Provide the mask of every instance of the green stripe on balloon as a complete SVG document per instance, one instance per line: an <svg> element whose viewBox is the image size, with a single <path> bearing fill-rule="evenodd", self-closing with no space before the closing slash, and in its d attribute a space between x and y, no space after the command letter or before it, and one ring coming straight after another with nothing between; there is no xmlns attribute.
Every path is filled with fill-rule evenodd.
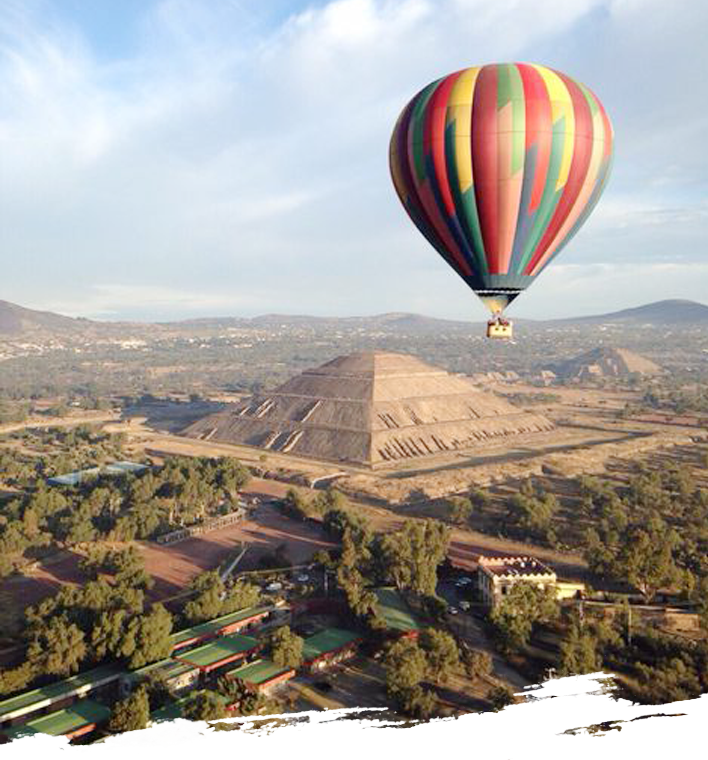
<svg viewBox="0 0 708 760"><path fill-rule="evenodd" d="M563 188L555 189L558 180L565 142L569 137L566 130L565 117L561 117L553 126L550 160L542 199L536 214L532 231L526 243L519 270L523 272L531 259L562 194Z"/></svg>

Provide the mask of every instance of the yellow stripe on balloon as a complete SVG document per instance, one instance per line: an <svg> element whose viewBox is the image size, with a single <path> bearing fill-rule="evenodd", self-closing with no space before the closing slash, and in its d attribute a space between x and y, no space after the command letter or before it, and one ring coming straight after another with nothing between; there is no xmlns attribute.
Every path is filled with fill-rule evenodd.
<svg viewBox="0 0 708 760"><path fill-rule="evenodd" d="M563 149L558 179L555 188L555 192L565 186L568 178L572 161L575 133L575 118L571 95L562 79L554 72L546 67L534 64L535 68L544 80L551 104L552 120L554 127L563 118L565 123Z"/></svg>
<svg viewBox="0 0 708 760"><path fill-rule="evenodd" d="M473 67L463 71L452 87L448 101L448 107L446 123L451 124L454 120L454 138L455 164L458 176L460 192L464 193L473 185L473 178L471 148L471 130L472 108L475 87L481 67Z"/></svg>

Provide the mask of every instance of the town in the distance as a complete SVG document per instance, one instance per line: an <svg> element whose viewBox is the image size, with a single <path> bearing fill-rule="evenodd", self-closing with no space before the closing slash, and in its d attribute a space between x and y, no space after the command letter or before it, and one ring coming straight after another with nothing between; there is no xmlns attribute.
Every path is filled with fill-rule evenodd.
<svg viewBox="0 0 708 760"><path fill-rule="evenodd" d="M178 718L210 721L222 730L235 727L224 718L244 716L259 725L312 709L379 708L370 719L405 722L502 708L522 699L525 687L559 676L604 671L616 696L651 705L696 697L708 690L708 306L689 301L665 301L592 317L551 321L516 320L516 343L485 340L477 325L403 314L342 318L273 315L151 324L94 322L0 303L0 742L34 734L65 736L78 745Z"/></svg>

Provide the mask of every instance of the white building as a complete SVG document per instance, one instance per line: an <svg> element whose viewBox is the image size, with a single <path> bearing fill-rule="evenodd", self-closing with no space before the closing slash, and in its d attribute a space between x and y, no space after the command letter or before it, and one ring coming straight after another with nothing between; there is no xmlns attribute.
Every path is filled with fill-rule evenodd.
<svg viewBox="0 0 708 760"><path fill-rule="evenodd" d="M515 556L497 557L479 556L478 561L477 584L483 600L491 606L497 604L509 591L512 586L519 582L532 583L540 587L545 588L552 586L557 588L558 583L556 573L537 559L527 556Z"/></svg>

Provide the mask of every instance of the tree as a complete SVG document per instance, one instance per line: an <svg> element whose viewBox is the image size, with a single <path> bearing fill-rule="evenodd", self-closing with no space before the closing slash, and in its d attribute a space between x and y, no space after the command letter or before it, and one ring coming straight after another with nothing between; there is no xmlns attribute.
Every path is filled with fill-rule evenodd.
<svg viewBox="0 0 708 760"><path fill-rule="evenodd" d="M648 531L642 528L634 528L627 537L618 557L618 570L624 573L628 581L640 591L646 603L650 602L661 587L677 581L677 568L674 561L673 552L678 539L673 532Z"/></svg>
<svg viewBox="0 0 708 760"><path fill-rule="evenodd" d="M467 522L471 516L472 510L472 504L470 499L462 497L453 497L447 500L447 504L449 519L454 523L459 525Z"/></svg>
<svg viewBox="0 0 708 760"><path fill-rule="evenodd" d="M160 604L155 604L149 612L133 619L136 623L133 634L135 642L135 649L130 655L128 663L131 670L145 665L168 657L172 649L172 642L170 637L172 630L172 615Z"/></svg>
<svg viewBox="0 0 708 760"><path fill-rule="evenodd" d="M296 669L302 664L303 650L303 639L299 636L291 631L290 626L281 626L272 633L269 641L271 653L271 658L278 666Z"/></svg>
<svg viewBox="0 0 708 760"><path fill-rule="evenodd" d="M435 695L432 690L424 688L420 685L417 685L401 693L397 701L399 710L408 716L422 720L427 720L435 715L437 704L437 700Z"/></svg>
<svg viewBox="0 0 708 760"><path fill-rule="evenodd" d="M225 587L217 571L208 571L197 576L190 585L191 590L197 595L185 605L184 611L189 623L196 624L217 617L221 612L223 599L225 594Z"/></svg>
<svg viewBox="0 0 708 760"><path fill-rule="evenodd" d="M390 646L384 658L384 663L386 674L387 691L393 696L407 691L420 684L425 676L428 665L425 654L415 641L407 638L402 638Z"/></svg>
<svg viewBox="0 0 708 760"><path fill-rule="evenodd" d="M202 721L217 720L226 717L227 713L224 699L218 694L212 691L203 691L195 694L188 698L182 711L183 717L189 720L196 721Z"/></svg>
<svg viewBox="0 0 708 760"><path fill-rule="evenodd" d="M560 675L569 676L597 672L602 668L602 657L599 651L599 643L596 637L589 630L584 630L578 619L574 618L571 623L566 636L560 644Z"/></svg>
<svg viewBox="0 0 708 760"><path fill-rule="evenodd" d="M150 707L147 692L145 688L140 687L126 698L118 702L114 707L108 726L109 731L116 733L145 729L149 721Z"/></svg>
<svg viewBox="0 0 708 760"><path fill-rule="evenodd" d="M434 595L437 583L437 568L446 556L450 533L449 528L434 520L423 520L417 521L407 520L401 530L387 534L381 539L380 546L382 563L389 578L400 589L407 588L421 595Z"/></svg>
<svg viewBox="0 0 708 760"><path fill-rule="evenodd" d="M420 647L424 652L427 662L429 674L437 684L444 683L459 664L459 651L454 638L448 632L432 628L426 628L421 633L419 640Z"/></svg>
<svg viewBox="0 0 708 760"><path fill-rule="evenodd" d="M465 649L463 653L463 661L467 674L471 678L481 678L491 676L493 669L493 660L489 653L481 651Z"/></svg>
<svg viewBox="0 0 708 760"><path fill-rule="evenodd" d="M492 705L494 711L499 711L507 706L515 703L515 697L513 691L508 686L498 685L499 686L492 687L487 694L487 699Z"/></svg>
<svg viewBox="0 0 708 760"><path fill-rule="evenodd" d="M50 619L33 629L27 650L27 658L38 675L53 675L68 676L78 671L80 665L86 654L86 646L84 633L77 625L70 623L65 615L59 615Z"/></svg>
<svg viewBox="0 0 708 760"><path fill-rule="evenodd" d="M258 605L261 600L261 595L260 588L256 585L243 580L238 580L227 592L221 606L220 614L227 614L234 611Z"/></svg>
<svg viewBox="0 0 708 760"><path fill-rule="evenodd" d="M509 652L518 650L527 644L535 623L554 619L558 613L558 605L554 586L540 587L526 581L519 581L510 588L508 593L492 608L489 618L496 630L497 640L503 651Z"/></svg>

